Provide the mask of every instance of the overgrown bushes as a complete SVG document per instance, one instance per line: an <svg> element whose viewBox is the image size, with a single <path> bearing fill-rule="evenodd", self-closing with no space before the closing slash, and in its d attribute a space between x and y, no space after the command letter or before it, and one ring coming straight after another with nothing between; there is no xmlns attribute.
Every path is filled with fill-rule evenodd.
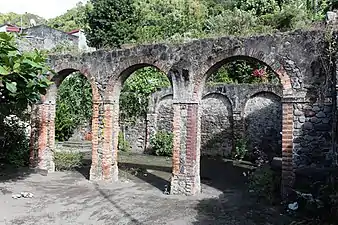
<svg viewBox="0 0 338 225"><path fill-rule="evenodd" d="M248 140L244 138L241 139L237 140L236 139L235 151L232 155L233 158L238 160L242 160L247 156L248 150Z"/></svg>
<svg viewBox="0 0 338 225"><path fill-rule="evenodd" d="M276 200L279 199L280 193L280 186L281 178L280 174L279 174L271 169L271 168L268 164L264 164L256 169L254 172L249 175L249 189L258 197L267 201L271 203L276 203Z"/></svg>
<svg viewBox="0 0 338 225"><path fill-rule="evenodd" d="M125 139L123 133L124 132L119 132L118 139L118 150L121 151L126 152L130 151L131 147L128 141L126 140Z"/></svg>
<svg viewBox="0 0 338 225"><path fill-rule="evenodd" d="M1 148L0 157L0 161L9 164L19 167L24 166L28 166L29 160L29 140L27 132L27 125L16 116L9 116L4 118L0 116L0 125L1 129L0 134L0 150Z"/></svg>
<svg viewBox="0 0 338 225"><path fill-rule="evenodd" d="M151 138L150 143L151 149L151 153L158 156L167 156L171 157L172 156L173 142L173 134L165 131L159 131Z"/></svg>
<svg viewBox="0 0 338 225"><path fill-rule="evenodd" d="M54 157L55 169L58 171L73 170L82 166L83 160L83 153L75 151L58 151L54 153Z"/></svg>

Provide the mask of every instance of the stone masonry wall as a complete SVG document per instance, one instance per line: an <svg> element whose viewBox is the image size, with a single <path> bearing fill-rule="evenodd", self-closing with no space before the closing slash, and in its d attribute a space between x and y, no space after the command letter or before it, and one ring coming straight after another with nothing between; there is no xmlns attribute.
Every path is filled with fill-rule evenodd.
<svg viewBox="0 0 338 225"><path fill-rule="evenodd" d="M275 156L281 154L281 121L282 113L280 96L282 91L280 86L276 86L268 84L253 85L245 84L231 85L220 85L206 88L201 104L201 154L204 155L222 156L226 157L230 155L234 147L233 120L233 108L240 111L245 123L245 135L251 144L249 148L258 147ZM173 110L172 105L172 95L168 95L171 90L162 90L153 94L153 98L158 98L161 94L165 96L159 100L155 101L155 105L151 106L155 109L156 125L156 131L164 130L172 133ZM127 139L133 146L132 152L143 153L144 149L143 145L132 144L145 139L145 122L141 122L128 127L126 134ZM267 143L271 144L264 148Z"/></svg>
<svg viewBox="0 0 338 225"><path fill-rule="evenodd" d="M157 130L159 131L163 131L172 132L173 126L173 103L172 96L166 96L168 97L164 98L160 101L156 107L157 107L157 122L156 120L157 126Z"/></svg>
<svg viewBox="0 0 338 225"><path fill-rule="evenodd" d="M68 34L62 31L56 30L45 25L36 26L24 29L23 32L25 35L23 39L19 41L19 48L22 50L29 51L34 49L38 49L49 50L61 44L63 45L68 44L68 46L73 46L77 48L78 44L78 37Z"/></svg>
<svg viewBox="0 0 338 225"><path fill-rule="evenodd" d="M145 150L146 144L146 120L143 118L138 118L134 124L126 124L122 125L121 123L120 127L121 131L124 130L125 140L129 143L131 148L130 151L136 153L141 153Z"/></svg>
<svg viewBox="0 0 338 225"><path fill-rule="evenodd" d="M201 120L201 155L211 155L228 156L231 154L233 146L232 108L231 103L228 98L222 95L218 94L210 94L203 97L201 107L202 105Z"/></svg>
<svg viewBox="0 0 338 225"><path fill-rule="evenodd" d="M332 143L331 145L332 136L331 132L332 128L332 103L320 104L304 104L300 103L298 104L294 104L294 129L293 133L294 139L294 161L296 166L299 167L307 166L314 167L323 167L331 165L328 155L331 149Z"/></svg>
<svg viewBox="0 0 338 225"><path fill-rule="evenodd" d="M282 154L281 148L282 134L282 105L280 97L272 93L267 92L263 92L257 94L253 96L247 101L244 112L245 128L245 137L247 138L249 147L251 149L257 148L257 149L261 150L270 156L281 156Z"/></svg>

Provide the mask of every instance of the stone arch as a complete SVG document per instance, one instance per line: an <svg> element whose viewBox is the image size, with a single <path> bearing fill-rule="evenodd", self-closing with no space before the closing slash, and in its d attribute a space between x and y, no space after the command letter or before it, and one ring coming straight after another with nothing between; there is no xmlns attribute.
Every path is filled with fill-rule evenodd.
<svg viewBox="0 0 338 225"><path fill-rule="evenodd" d="M103 121L104 125L103 129L104 137L103 150L104 148L103 157L103 169L102 173L107 177L106 179L118 180L117 153L118 155L118 135L120 130L119 125L119 102L120 94L123 85L127 78L131 76L133 72L139 69L146 67L153 67L157 69L161 72L165 74L165 70L161 70L164 68L148 63L141 63L130 65L130 61L127 67L123 69L119 69L115 71L108 81L107 87L104 94L103 109Z"/></svg>
<svg viewBox="0 0 338 225"><path fill-rule="evenodd" d="M87 70L79 70L71 68L63 69L56 73L49 76L49 78L53 83L47 90L45 95L41 96L41 102L33 106L34 112L32 116L32 129L30 137L30 162L31 166L51 172L55 171L55 165L53 159L55 144L55 121L56 105L57 91L63 80L72 73L78 71L89 80L92 88L93 95L92 101L96 103L100 97L98 90L93 79ZM97 112L95 105L93 103L92 127L92 131L96 130L98 123L96 122ZM94 147L97 141L97 134L93 132L92 147L93 155L95 155L94 151Z"/></svg>
<svg viewBox="0 0 338 225"><path fill-rule="evenodd" d="M293 109L292 96L294 96L295 92L292 85L292 81L290 77L287 73L284 67L284 60L274 53L272 48L266 48L267 52L259 51L258 47L264 49L264 46L259 46L259 43L257 48L251 49L239 46L231 51L216 51L218 50L213 48L212 55L203 63L199 67L193 81L193 99L200 102L207 78L215 71L228 62L238 59L248 59L257 61L265 65L275 72L281 82L283 88L283 92L282 96L283 100L282 109L283 113L282 118L282 172L283 176L282 183L282 194L285 195L287 189L292 186L295 176L293 164L293 138L292 134L293 126ZM243 111L234 111L234 139L235 141L244 136L244 122L242 118ZM196 152L200 152L198 148Z"/></svg>
<svg viewBox="0 0 338 225"><path fill-rule="evenodd" d="M209 93L203 97L201 103L201 155L221 156L225 157L230 155L232 151L233 147L233 137L232 104L230 99L225 95L218 93Z"/></svg>
<svg viewBox="0 0 338 225"><path fill-rule="evenodd" d="M243 111L245 131L245 136L248 141L248 147L251 153L256 149L258 149L268 155L270 159L276 156L281 157L282 153L282 114L283 116L282 107L281 96L273 92L264 91L260 91L251 95L245 103L244 111Z"/></svg>
<svg viewBox="0 0 338 225"><path fill-rule="evenodd" d="M168 73L170 66L164 65L155 61L155 63L151 62L144 62L147 60L137 59L139 60L129 61L127 62L125 67L120 68L115 71L114 72L113 76L110 77L107 83L107 87L104 94L105 98L105 99L109 99L112 100L112 96L116 95L121 89L123 85L123 84L131 74L139 69L146 67L152 67L165 74L166 74L171 84L171 88L173 86L171 77L169 75L168 77Z"/></svg>
<svg viewBox="0 0 338 225"><path fill-rule="evenodd" d="M207 62L203 65L201 67L198 74L195 79L194 90L194 98L201 99L201 95L205 86L206 81L209 76L220 68L227 63L238 60L256 61L266 66L272 70L276 75L279 79L283 87L283 90L287 92L292 92L291 80L287 73L282 64L281 64L275 59L267 57L262 52L255 54L254 50L251 54L247 55L233 55L225 58L221 56L215 58Z"/></svg>

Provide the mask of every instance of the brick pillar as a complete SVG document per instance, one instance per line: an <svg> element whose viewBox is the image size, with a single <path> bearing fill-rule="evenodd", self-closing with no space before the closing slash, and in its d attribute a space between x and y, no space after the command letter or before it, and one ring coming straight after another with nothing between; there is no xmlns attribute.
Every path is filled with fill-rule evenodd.
<svg viewBox="0 0 338 225"><path fill-rule="evenodd" d="M55 115L55 104L50 103L45 103L32 106L31 124L30 147L30 167L38 169L45 170L49 172L55 172L54 156L55 134L55 121L54 123Z"/></svg>
<svg viewBox="0 0 338 225"><path fill-rule="evenodd" d="M93 105L92 130L92 163L90 171L90 180L101 180L118 181L117 153L118 127L118 114L116 113L116 109L115 104L109 103L98 102L94 102Z"/></svg>
<svg viewBox="0 0 338 225"><path fill-rule="evenodd" d="M201 189L200 180L200 151L199 134L200 136L199 127L200 121L198 113L199 106L198 103L174 103L173 106L174 111L173 128L174 137L173 144L173 171L171 181L171 194L177 194L194 195L200 193Z"/></svg>
<svg viewBox="0 0 338 225"><path fill-rule="evenodd" d="M293 102L288 99L283 99L282 108L283 112L282 125L282 182L281 189L282 195L285 199L291 191L289 190L293 187L295 179L295 175L293 163Z"/></svg>

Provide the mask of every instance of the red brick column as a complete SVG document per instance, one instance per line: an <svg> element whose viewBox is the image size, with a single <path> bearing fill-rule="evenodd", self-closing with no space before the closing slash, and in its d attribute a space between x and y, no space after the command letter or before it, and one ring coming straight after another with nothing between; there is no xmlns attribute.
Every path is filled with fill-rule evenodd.
<svg viewBox="0 0 338 225"><path fill-rule="evenodd" d="M283 111L282 126L282 181L281 190L283 198L287 197L290 192L290 189L294 186L295 175L293 163L293 104L291 99L283 99L282 107Z"/></svg>
<svg viewBox="0 0 338 225"><path fill-rule="evenodd" d="M32 106L31 124L30 149L30 167L38 169L45 170L49 172L55 172L54 156L55 134L54 122L55 114L55 104L42 103Z"/></svg>
<svg viewBox="0 0 338 225"><path fill-rule="evenodd" d="M174 103L173 106L174 110L173 131L174 135L173 146L173 170L171 182L171 194L177 194L194 195L200 193L201 189L200 180L200 154L199 123L200 125L198 112L199 108L198 103Z"/></svg>
<svg viewBox="0 0 338 225"><path fill-rule="evenodd" d="M118 115L116 105L112 103L94 102L93 105L92 130L92 163L90 171L90 180L105 180L116 181L118 178L117 155L118 127Z"/></svg>

